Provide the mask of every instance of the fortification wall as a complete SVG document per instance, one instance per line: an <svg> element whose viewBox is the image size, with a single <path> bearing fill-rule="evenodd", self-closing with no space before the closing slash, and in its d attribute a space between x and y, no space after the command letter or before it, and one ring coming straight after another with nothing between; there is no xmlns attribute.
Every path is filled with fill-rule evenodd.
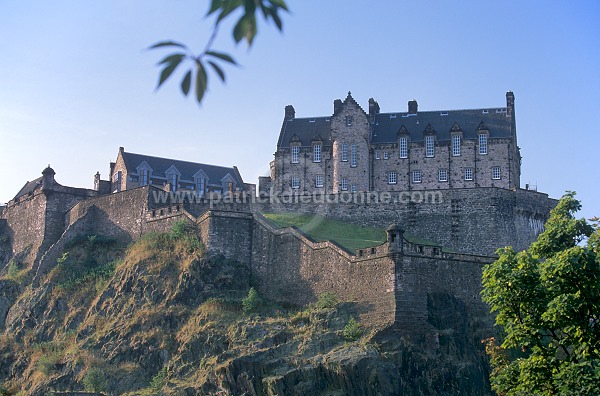
<svg viewBox="0 0 600 396"><path fill-rule="evenodd" d="M208 255L222 255L229 259L235 260L249 266L251 262L252 250L252 235L254 218L250 212L238 211L210 210L198 218L197 222L201 239L206 246Z"/></svg>
<svg viewBox="0 0 600 396"><path fill-rule="evenodd" d="M514 191L496 188L445 190L380 193L368 196L360 194L327 195L316 200L309 196L292 198L279 196L274 199L264 199L253 205L253 210L262 213L281 213L290 212L318 214L365 226L384 227L392 223L397 223L409 233L420 238L428 239L448 248L470 254L492 255L497 248L510 245L518 249L524 249L533 241L542 230L541 226L548 218L550 209L556 204L555 200L548 198L547 194L524 190Z"/></svg>
<svg viewBox="0 0 600 396"><path fill-rule="evenodd" d="M254 228L252 234L252 282L261 294L273 300L301 305L317 301L319 295L324 292L334 292L341 301L356 301L357 312L363 321L372 325L380 326L392 323L395 311L394 288L394 261L387 253L387 244L376 247L374 253L362 258L354 257L340 247L331 242L315 242L295 228L276 229L260 215L255 215Z"/></svg>
<svg viewBox="0 0 600 396"><path fill-rule="evenodd" d="M408 251L396 261L395 272L396 313L395 326L402 331L412 334L418 334L425 337L429 334L435 334L437 330L443 330L450 326L456 326L459 322L488 333L492 330L493 321L487 306L480 298L482 269L484 265L493 261L490 257L449 254L443 254L436 256L426 254L418 254ZM447 323L437 323L429 321L432 316L439 318L447 315ZM443 310L444 314L431 315L431 309ZM479 322L478 325L465 323L468 319L474 322ZM455 318L451 316L461 316L464 318ZM462 332L467 329L456 329Z"/></svg>

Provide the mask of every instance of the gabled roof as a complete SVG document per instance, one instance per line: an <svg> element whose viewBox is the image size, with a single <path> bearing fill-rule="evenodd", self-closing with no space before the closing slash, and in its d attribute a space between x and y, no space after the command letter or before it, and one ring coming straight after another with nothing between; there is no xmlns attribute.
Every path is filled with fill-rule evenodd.
<svg viewBox="0 0 600 396"><path fill-rule="evenodd" d="M380 113L375 115L372 125L371 143L392 143L397 141L400 129L404 127L413 141L422 141L425 130L435 130L437 141L449 140L451 130L462 131L464 139L476 139L482 123L490 133L490 138L511 138L511 132L512 118L506 116L506 109L500 108L489 109L417 112L416 114L402 113Z"/></svg>
<svg viewBox="0 0 600 396"><path fill-rule="evenodd" d="M235 167L226 167L178 160L151 156L126 152L122 150L122 157L128 171L135 172L137 167L144 161L152 168L152 177L161 177L166 178L165 172L174 166L181 175L179 179L193 181L194 175L201 171L205 173L208 178L209 184L220 184L222 179L229 173L239 185L243 185L243 181L240 174Z"/></svg>
<svg viewBox="0 0 600 396"><path fill-rule="evenodd" d="M324 145L331 145L331 117L327 116L328 117L304 118L295 118L284 121L277 146L278 148L289 147L295 136L297 137L302 146L310 146L316 134L323 140Z"/></svg>
<svg viewBox="0 0 600 396"><path fill-rule="evenodd" d="M40 177L32 181L28 181L21 189L16 195L13 199L16 199L33 192L40 187L41 189L43 176Z"/></svg>

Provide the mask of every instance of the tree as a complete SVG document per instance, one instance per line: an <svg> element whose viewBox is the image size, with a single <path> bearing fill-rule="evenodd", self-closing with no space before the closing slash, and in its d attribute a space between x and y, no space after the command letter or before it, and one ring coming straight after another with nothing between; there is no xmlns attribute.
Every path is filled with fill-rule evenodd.
<svg viewBox="0 0 600 396"><path fill-rule="evenodd" d="M233 57L225 53L213 50L212 46L217 35L220 23L237 10L241 10L242 14L233 28L233 37L236 44L245 39L250 48L258 32L257 21L257 14L261 13L266 21L272 20L281 32L283 26L279 14L280 10L289 11L284 0L212 0L211 4L206 16L217 15L211 35L203 50L197 56L184 44L174 41L162 41L152 45L149 49L172 47L178 48L179 51L168 55L157 64L162 67L158 82L157 89L167 80L180 65L187 62L191 64L181 83L181 89L184 95L188 95L193 84L196 101L200 104L208 87L208 65L224 83L226 79L222 63L237 65Z"/></svg>
<svg viewBox="0 0 600 396"><path fill-rule="evenodd" d="M584 219L576 219L573 214L582 207L573 192L568 192L551 212L544 231L529 249L518 253L509 247L497 250L500 259L484 268L482 297L496 315L496 323L503 337L501 345L497 345L494 339L484 340L492 365L491 383L494 390L499 394L600 394L600 230L597 217L589 222Z"/></svg>

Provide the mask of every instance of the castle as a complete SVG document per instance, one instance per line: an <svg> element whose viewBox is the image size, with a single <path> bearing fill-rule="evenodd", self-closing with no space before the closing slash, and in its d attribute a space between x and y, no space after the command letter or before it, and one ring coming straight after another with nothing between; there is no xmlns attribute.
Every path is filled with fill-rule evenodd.
<svg viewBox="0 0 600 396"><path fill-rule="evenodd" d="M355 302L359 316L370 326L395 326L409 334L435 336L435 329L426 321L433 297L447 295L467 313L488 321L488 310L479 297L482 265L493 261L495 249L509 245L522 250L536 239L556 202L541 192L519 189L520 157L516 141L513 93L507 93L507 108L437 112L418 112L416 102L409 102L409 113L380 114L377 103L371 99L367 115L349 94L344 102L335 101L332 117L296 119L293 108L288 105L270 176L260 179L258 198L253 184L244 183L236 167L220 167L128 153L120 147L116 162L110 164L110 180L103 180L96 173L93 189L65 187L56 182L54 169L45 168L40 178L28 183L0 212L0 239L34 271L36 283L55 266L67 243L83 233L113 236L126 244L146 233L167 230L178 220L195 223L209 255L221 255L249 266L252 282L262 296L296 305L313 302L321 292L332 291L341 299ZM331 241L317 241L296 228L279 228L261 214L266 213L308 213L388 230L384 244L350 251ZM363 193L386 192L387 200L356 200ZM302 199L322 189L324 200ZM435 199L424 199L426 192L435 192ZM404 234L416 236L410 243ZM294 199L280 199L282 193Z"/></svg>

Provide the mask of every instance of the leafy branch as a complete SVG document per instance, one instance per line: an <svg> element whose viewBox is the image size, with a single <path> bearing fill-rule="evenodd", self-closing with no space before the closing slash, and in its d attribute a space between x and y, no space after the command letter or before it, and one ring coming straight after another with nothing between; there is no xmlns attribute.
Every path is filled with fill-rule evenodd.
<svg viewBox="0 0 600 396"><path fill-rule="evenodd" d="M223 52L216 51L212 47L218 33L220 23L238 9L242 9L243 13L233 28L233 38L236 44L245 39L250 48L258 32L257 21L257 13L262 13L264 21L272 20L280 32L283 27L279 14L280 10L289 11L284 0L213 0L206 16L216 15L216 19L210 36L203 50L197 55L184 44L174 41L162 41L154 44L148 49L171 48L178 48L179 52L172 53L163 58L157 65L162 68L156 90L163 85L182 64L189 63L190 65L181 82L181 91L186 97L191 90L193 83L196 102L201 103L208 88L208 70L211 69L220 79L224 83L227 79L222 65L228 64L236 66L238 64L233 57Z"/></svg>

